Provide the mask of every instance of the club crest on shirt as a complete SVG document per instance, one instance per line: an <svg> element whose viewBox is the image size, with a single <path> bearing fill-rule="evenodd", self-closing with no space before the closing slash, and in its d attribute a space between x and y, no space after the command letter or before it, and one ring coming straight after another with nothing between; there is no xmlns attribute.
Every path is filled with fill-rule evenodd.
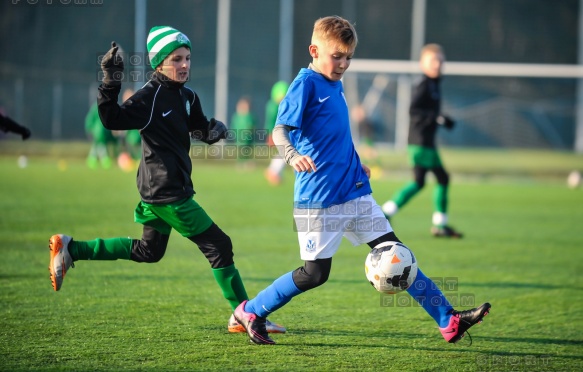
<svg viewBox="0 0 583 372"><path fill-rule="evenodd" d="M188 99L186 102L186 111L188 116L190 116L190 103Z"/></svg>

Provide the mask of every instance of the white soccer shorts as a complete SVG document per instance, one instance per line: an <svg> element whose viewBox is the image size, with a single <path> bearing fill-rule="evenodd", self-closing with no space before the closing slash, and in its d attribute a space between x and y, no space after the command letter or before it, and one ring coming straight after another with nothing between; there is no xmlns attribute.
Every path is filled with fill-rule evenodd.
<svg viewBox="0 0 583 372"><path fill-rule="evenodd" d="M367 243L393 230L390 224L384 215L381 208L370 194L352 200L342 204L320 209L308 209L294 208L294 215L295 227L297 231L300 249L301 259L307 261L332 257L337 251L344 236L355 246Z"/></svg>

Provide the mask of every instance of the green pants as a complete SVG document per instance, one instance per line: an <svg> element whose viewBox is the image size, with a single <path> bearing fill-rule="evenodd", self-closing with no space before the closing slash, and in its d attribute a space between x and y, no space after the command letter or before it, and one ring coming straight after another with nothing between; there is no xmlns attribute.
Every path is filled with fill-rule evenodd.
<svg viewBox="0 0 583 372"><path fill-rule="evenodd" d="M183 237L188 237L197 235L207 230L213 222L212 220L200 205L193 198L189 198L168 204L149 204L141 201L136 208L134 214L134 220L139 223L153 227L162 234L169 235L172 229L176 229Z"/></svg>
<svg viewBox="0 0 583 372"><path fill-rule="evenodd" d="M173 229L177 230L180 234L186 237L196 236L205 232L214 223L201 206L192 199L188 198L174 203L160 205L156 205L140 202L135 211L135 221L152 227L162 234L169 235ZM81 260L114 260L121 259L130 260L135 239L127 238L117 238L103 239L99 238L88 241L82 241L72 240L69 244L68 249L74 261ZM213 275L221 290L224 298L228 301L232 311L243 301L248 299L247 294L240 275L235 265L231 264L230 266L213 268Z"/></svg>
<svg viewBox="0 0 583 372"><path fill-rule="evenodd" d="M407 149L409 160L413 168L415 175L415 180L408 183L394 194L391 199L400 208L407 204L424 186L426 173L430 171L434 173L439 182L435 187L433 197L434 210L443 213L447 213L448 201L448 176L444 169L437 149L415 145L409 145Z"/></svg>

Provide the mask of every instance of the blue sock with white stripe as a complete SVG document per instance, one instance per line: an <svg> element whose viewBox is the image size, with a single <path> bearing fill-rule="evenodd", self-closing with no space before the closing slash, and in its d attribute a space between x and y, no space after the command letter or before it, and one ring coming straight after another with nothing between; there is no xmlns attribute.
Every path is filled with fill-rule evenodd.
<svg viewBox="0 0 583 372"><path fill-rule="evenodd" d="M245 305L244 310L255 314L260 317L266 317L289 302L292 298L302 293L295 284L292 277L292 271L283 275L262 291L253 299L248 301Z"/></svg>
<svg viewBox="0 0 583 372"><path fill-rule="evenodd" d="M414 282L407 291L426 311L438 324L442 328L448 326L451 315L450 313L453 308L441 291L434 282L423 274L421 270L418 270L416 278Z"/></svg>

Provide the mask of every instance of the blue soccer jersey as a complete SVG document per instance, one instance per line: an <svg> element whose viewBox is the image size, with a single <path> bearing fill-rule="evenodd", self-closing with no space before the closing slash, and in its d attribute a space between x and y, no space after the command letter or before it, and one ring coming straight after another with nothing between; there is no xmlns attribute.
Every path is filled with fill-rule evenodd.
<svg viewBox="0 0 583 372"><path fill-rule="evenodd" d="M368 178L362 168L360 160L353 143L350 130L349 115L341 81L331 81L311 69L302 68L290 86L287 94L280 104L276 124L292 127L289 140L300 154L310 156L316 165L317 172L296 172L296 179L294 189L294 203L297 208L325 208L332 205L341 204L372 192Z"/></svg>

